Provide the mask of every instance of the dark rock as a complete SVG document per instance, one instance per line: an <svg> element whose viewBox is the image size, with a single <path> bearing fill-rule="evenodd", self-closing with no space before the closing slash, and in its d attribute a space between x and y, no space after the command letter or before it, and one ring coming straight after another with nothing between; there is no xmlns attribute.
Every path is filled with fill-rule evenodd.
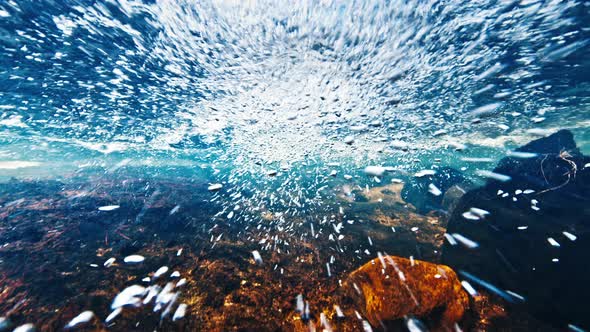
<svg viewBox="0 0 590 332"><path fill-rule="evenodd" d="M590 328L590 317L584 303L590 296L590 271L584 264L590 260L590 171L583 166L590 162L590 157L583 156L577 148L570 131L560 131L550 136L536 140L518 149L517 151L538 153L536 157L521 159L510 157L503 158L494 171L512 177L510 181L504 183L491 179L485 186L468 192L461 198L449 220L447 233L458 233L480 244L477 249L469 250L458 245L452 246L446 242L443 248L442 261L456 270L468 272L495 285L502 290L509 290L526 297L524 307L541 319L563 329L569 324ZM491 212L485 219L475 222L466 219L461 215L473 206ZM533 189L535 193L515 195L515 190ZM577 239L573 241L564 235L564 231L575 235ZM547 238L553 238L560 246L552 246ZM508 198L498 194L499 190L508 193ZM529 227L519 230L520 225Z"/></svg>

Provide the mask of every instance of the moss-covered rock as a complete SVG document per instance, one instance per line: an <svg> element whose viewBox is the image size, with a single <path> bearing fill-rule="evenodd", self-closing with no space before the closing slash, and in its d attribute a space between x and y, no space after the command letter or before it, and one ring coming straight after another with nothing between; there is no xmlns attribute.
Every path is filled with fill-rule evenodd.
<svg viewBox="0 0 590 332"><path fill-rule="evenodd" d="M417 260L413 260L392 256L386 256L372 260L350 274L344 285L347 293L356 306L373 326L380 326L385 322L399 319L409 315L420 317L426 317L442 310L441 325L450 326L461 319L469 304L468 296L463 290L455 272L449 267Z"/></svg>

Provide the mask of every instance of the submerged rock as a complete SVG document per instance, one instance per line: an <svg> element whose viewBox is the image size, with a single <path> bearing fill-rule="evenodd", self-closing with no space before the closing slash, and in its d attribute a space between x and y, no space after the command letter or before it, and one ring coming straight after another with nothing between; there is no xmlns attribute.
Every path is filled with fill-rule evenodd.
<svg viewBox="0 0 590 332"><path fill-rule="evenodd" d="M493 172L510 176L511 180L507 182L489 180L486 185L463 195L449 220L447 232L460 234L478 243L478 249L467 250L458 245L444 244L442 262L458 270L462 270L496 286L501 291L507 290L524 297L524 303L536 316L559 327L565 328L569 323L586 328L590 328L590 317L583 305L590 296L590 271L583 263L590 260L590 239L587 234L590 230L590 170L583 167L590 161L590 157L582 155L574 142L571 132L563 130L550 136L536 140L518 149L500 162ZM474 207L490 212L481 220L468 220L462 215ZM513 303L523 302L521 298L514 296Z"/></svg>
<svg viewBox="0 0 590 332"><path fill-rule="evenodd" d="M468 296L463 290L455 272L449 267L421 261L392 256L380 257L367 263L349 275L344 286L348 295L357 308L375 328L385 322L400 319L409 315L420 317L425 317L429 316L439 309L443 310L440 322L442 326L450 326L461 319L469 304Z"/></svg>
<svg viewBox="0 0 590 332"><path fill-rule="evenodd" d="M433 195L431 188L434 187L442 193L446 193L450 188L457 187L464 189L468 189L471 185L469 181L463 176L461 172L449 167L445 167L432 174L428 174L419 177L415 177L406 183L401 193L403 200L415 206L418 212L424 214L433 210L437 210L445 208L443 201L446 195Z"/></svg>

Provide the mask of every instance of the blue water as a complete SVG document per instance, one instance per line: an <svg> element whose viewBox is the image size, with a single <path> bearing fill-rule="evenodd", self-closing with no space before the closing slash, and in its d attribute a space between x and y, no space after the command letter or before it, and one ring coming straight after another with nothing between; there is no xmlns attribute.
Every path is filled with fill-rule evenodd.
<svg viewBox="0 0 590 332"><path fill-rule="evenodd" d="M0 181L62 181L66 183L112 181L146 178L201 184L201 188L219 183L225 188L210 199L216 217L235 210L235 219L257 226L260 209L280 213L286 218L309 218L336 213L343 204L335 198L345 185L362 190L412 179L417 172L452 167L477 186L488 180L480 171L492 170L498 161L519 146L562 129L571 130L582 153L590 154L590 3L583 1L377 1L239 1L235 0L177 1L6 0L0 2ZM366 166L386 166L384 178L364 171Z"/></svg>

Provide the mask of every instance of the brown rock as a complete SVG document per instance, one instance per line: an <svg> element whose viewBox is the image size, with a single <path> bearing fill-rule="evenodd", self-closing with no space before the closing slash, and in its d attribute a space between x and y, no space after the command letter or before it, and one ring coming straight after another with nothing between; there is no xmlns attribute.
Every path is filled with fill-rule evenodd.
<svg viewBox="0 0 590 332"><path fill-rule="evenodd" d="M373 326L380 326L382 322L396 320L408 315L413 315L419 317L428 317L435 311L442 310L440 324L444 326L450 326L461 319L469 304L469 300L453 270L446 266L416 260L412 263L409 259L392 256L385 256L382 261L378 258L367 263L352 273L348 278L344 286L347 292L356 306Z"/></svg>

